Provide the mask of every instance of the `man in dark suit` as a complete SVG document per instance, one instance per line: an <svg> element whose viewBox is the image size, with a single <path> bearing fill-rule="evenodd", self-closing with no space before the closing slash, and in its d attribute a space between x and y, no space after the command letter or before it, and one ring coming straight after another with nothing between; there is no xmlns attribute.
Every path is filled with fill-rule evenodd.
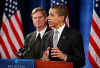
<svg viewBox="0 0 100 68"><path fill-rule="evenodd" d="M60 5L56 5L52 7L51 7L49 11L48 21L50 28L51 26L53 30L50 31L46 33L44 38L43 38L41 46L42 44L43 48L43 55L42 59L44 60L59 61L65 61L72 62L74 67L75 68L79 68L83 66L84 66L85 62L84 50L83 46L82 39L80 32L77 31L73 29L67 27L64 22L66 17L68 16L68 10L66 10L67 7Z"/></svg>
<svg viewBox="0 0 100 68"><path fill-rule="evenodd" d="M49 31L49 28L47 26L47 16L45 11L41 8L35 8L34 10L33 8L32 15L33 25L34 25L36 29L37 30L33 32L28 34L25 39L25 42L23 48L19 49L18 56L20 56L22 58L30 58L37 59L41 58L41 53L42 49L41 48L43 47L40 46L41 42L41 39L43 39L45 32Z"/></svg>

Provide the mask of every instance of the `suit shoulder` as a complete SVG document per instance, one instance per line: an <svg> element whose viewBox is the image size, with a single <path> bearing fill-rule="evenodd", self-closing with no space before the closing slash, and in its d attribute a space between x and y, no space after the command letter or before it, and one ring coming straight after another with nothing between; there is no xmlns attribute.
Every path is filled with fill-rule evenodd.
<svg viewBox="0 0 100 68"><path fill-rule="evenodd" d="M33 32L29 33L29 34L24 37L26 38L31 38L33 34L34 36L35 32Z"/></svg>
<svg viewBox="0 0 100 68"><path fill-rule="evenodd" d="M46 39L52 36L53 30L51 30L47 32L44 34L44 39Z"/></svg>
<svg viewBox="0 0 100 68"><path fill-rule="evenodd" d="M69 29L69 30L71 33L80 34L80 31L79 31L75 29Z"/></svg>
<svg viewBox="0 0 100 68"><path fill-rule="evenodd" d="M73 38L74 35L74 37L78 37L78 36L82 37L81 33L79 32L81 31L77 31L79 30L69 28L67 32L69 33L69 36L70 34Z"/></svg>
<svg viewBox="0 0 100 68"><path fill-rule="evenodd" d="M45 36L49 35L54 31L52 30L51 30L47 32L46 31Z"/></svg>

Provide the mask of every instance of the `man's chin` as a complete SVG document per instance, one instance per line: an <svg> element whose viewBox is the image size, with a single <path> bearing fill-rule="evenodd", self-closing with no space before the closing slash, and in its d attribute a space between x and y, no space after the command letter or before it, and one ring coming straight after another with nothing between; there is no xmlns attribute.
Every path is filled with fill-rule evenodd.
<svg viewBox="0 0 100 68"><path fill-rule="evenodd" d="M36 28L40 29L42 27L38 26Z"/></svg>
<svg viewBox="0 0 100 68"><path fill-rule="evenodd" d="M40 25L36 26L39 28L42 26Z"/></svg>

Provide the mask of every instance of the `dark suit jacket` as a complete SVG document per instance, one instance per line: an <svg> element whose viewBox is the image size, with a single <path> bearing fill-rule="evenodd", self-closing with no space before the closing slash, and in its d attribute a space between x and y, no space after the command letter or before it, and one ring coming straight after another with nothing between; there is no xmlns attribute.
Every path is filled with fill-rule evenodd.
<svg viewBox="0 0 100 68"><path fill-rule="evenodd" d="M25 40L23 48L19 49L18 56L20 56L20 58L29 58L38 59L42 57L42 53L41 55L42 51L42 47L40 46L41 47L37 47L37 46L36 42L37 44L36 37L36 32L36 31L29 34L25 37ZM47 28L45 32L45 33L51 29ZM44 38L44 34L42 38L43 39Z"/></svg>
<svg viewBox="0 0 100 68"><path fill-rule="evenodd" d="M60 50L65 54L67 55L67 60L65 61L72 62L73 62L74 66L74 68L78 68L84 65L85 63L85 59L83 46L81 34L77 31L69 28L65 27L62 33L58 43L57 45ZM51 48L53 44L53 35L54 31L52 30L46 33L44 38L43 38L41 46L42 44L43 48L43 51L45 51L49 45ZM61 59L57 58L51 58L49 55L49 59L51 60L62 61Z"/></svg>

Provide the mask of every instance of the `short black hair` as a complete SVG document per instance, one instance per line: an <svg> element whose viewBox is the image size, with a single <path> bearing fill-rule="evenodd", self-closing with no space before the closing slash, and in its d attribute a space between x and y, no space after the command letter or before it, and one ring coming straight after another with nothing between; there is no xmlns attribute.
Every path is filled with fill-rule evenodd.
<svg viewBox="0 0 100 68"><path fill-rule="evenodd" d="M61 5L55 5L50 8L52 9L56 9L57 10L57 14L60 16L65 16L65 17L69 16L69 10L67 6Z"/></svg>

